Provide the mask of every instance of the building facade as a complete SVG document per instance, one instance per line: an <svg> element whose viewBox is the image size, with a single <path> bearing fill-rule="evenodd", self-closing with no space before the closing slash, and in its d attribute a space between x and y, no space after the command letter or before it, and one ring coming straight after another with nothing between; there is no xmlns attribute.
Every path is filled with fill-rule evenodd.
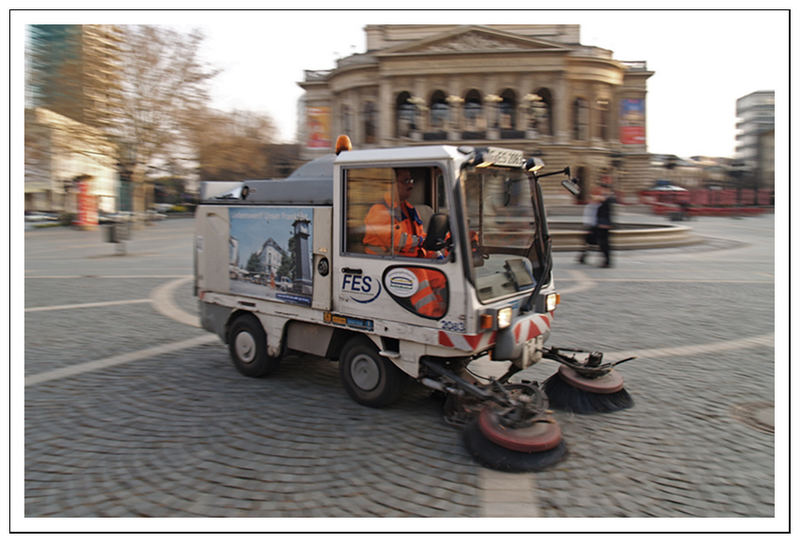
<svg viewBox="0 0 800 543"><path fill-rule="evenodd" d="M145 211L154 201L153 183L140 176L136 182L127 163L125 150L117 148L111 138L117 124L122 106L120 53L123 36L120 27L112 25L31 25L28 29L28 44L26 55L26 210L49 206L51 211L70 211L70 201L59 196L64 190L64 175L82 164L91 171L99 161L103 162L103 174L101 178L90 171L81 172L94 178L91 187L101 211ZM40 168L28 169L32 162L45 162L55 165L55 169ZM45 148L57 154L47 159L41 155ZM108 188L108 175L114 175L113 188ZM108 161L116 171L110 174L106 168ZM96 156L100 150L108 156L102 159ZM62 143L54 144L53 133ZM57 134L69 134L67 140Z"/></svg>
<svg viewBox="0 0 800 543"><path fill-rule="evenodd" d="M112 125L121 107L119 53L122 38L120 29L112 25L30 25L29 30L29 43L27 59L27 98L29 107L43 107L88 126L105 131Z"/></svg>
<svg viewBox="0 0 800 543"><path fill-rule="evenodd" d="M736 101L737 131L735 154L735 160L744 168L751 183L759 188L774 188L774 91L756 91L740 98Z"/></svg>
<svg viewBox="0 0 800 543"><path fill-rule="evenodd" d="M112 212L117 210L117 199L118 175L114 158L114 149L99 130L44 108L35 108L25 110L25 211L52 211L74 213L78 212L77 193L81 188L93 198L98 211ZM80 186L79 181L84 181L86 185Z"/></svg>
<svg viewBox="0 0 800 543"><path fill-rule="evenodd" d="M330 152L337 134L348 134L356 148L435 144L505 146L541 156L550 168L571 167L586 193L604 176L612 175L620 192L634 193L654 183L645 137L647 81L653 74L643 61L627 62L614 59L610 50L580 44L579 25L501 25L479 26L439 25L367 25L367 52L340 59L332 71L306 71L300 86L306 91L301 103L302 120L299 137L308 159ZM545 182L545 195L552 202L567 195L553 182Z"/></svg>

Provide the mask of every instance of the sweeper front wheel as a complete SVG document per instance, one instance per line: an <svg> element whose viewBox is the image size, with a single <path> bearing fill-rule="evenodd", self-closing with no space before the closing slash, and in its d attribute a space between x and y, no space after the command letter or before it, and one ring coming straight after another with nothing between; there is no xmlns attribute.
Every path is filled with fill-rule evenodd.
<svg viewBox="0 0 800 543"><path fill-rule="evenodd" d="M594 376L583 375L571 368L562 364L557 372L545 381L543 388L548 398L549 406L556 409L582 414L587 414L601 412L611 412L629 408L633 406L633 400L625 389L622 377L612 369L602 374Z"/></svg>

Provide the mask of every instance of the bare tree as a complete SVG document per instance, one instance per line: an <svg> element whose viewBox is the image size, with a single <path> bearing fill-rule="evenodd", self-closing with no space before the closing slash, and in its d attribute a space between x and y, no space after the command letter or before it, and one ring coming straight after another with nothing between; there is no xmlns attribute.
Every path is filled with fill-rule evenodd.
<svg viewBox="0 0 800 543"><path fill-rule="evenodd" d="M192 139L199 165L198 172L202 179L211 180L236 180L266 178L274 168L271 167L273 159L272 144L276 130L273 120L265 114L244 111L224 112L209 110L197 110L193 116Z"/></svg>
<svg viewBox="0 0 800 543"><path fill-rule="evenodd" d="M152 186L145 186L148 179L166 171L195 169L195 164L185 165L196 158L187 134L190 129L192 112L205 107L208 100L208 83L218 72L206 66L198 54L204 37L198 30L186 34L161 26L33 25L30 29L30 48L28 58L28 94L31 108L44 107L64 117L48 124L51 136L31 127L26 133L27 165L26 177L43 184L45 175L58 176L56 172L46 172L41 154L56 151L52 141L59 140L58 152L66 156L80 155L87 160L93 160L100 154L119 167L122 181L132 181L134 207L141 211L152 199Z"/></svg>
<svg viewBox="0 0 800 543"><path fill-rule="evenodd" d="M148 170L158 171L167 165L173 169L176 162L193 159L193 155L187 133L192 124L191 113L205 106L209 99L208 83L219 72L207 66L199 56L199 48L205 36L197 29L186 35L165 26L128 26L123 28L124 36L121 54L123 77L123 101L120 120L115 138L120 144L122 159L131 169L135 178L145 176Z"/></svg>

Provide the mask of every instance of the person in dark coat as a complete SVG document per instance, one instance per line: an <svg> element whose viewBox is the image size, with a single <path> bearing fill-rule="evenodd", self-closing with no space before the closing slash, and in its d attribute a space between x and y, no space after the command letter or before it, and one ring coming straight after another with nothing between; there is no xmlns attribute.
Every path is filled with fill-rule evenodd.
<svg viewBox="0 0 800 543"><path fill-rule="evenodd" d="M601 186L601 191L602 201L597 210L596 233L598 245L605 259L602 267L607 268L611 267L611 261L610 232L614 224L613 206L616 201L611 185L604 182Z"/></svg>
<svg viewBox="0 0 800 543"><path fill-rule="evenodd" d="M593 191L590 197L589 203L585 204L582 223L585 231L584 238L584 243L576 261L582 264L586 262L586 256L588 251L594 247L597 247L597 236L596 232L597 228L597 210L602 200L599 191Z"/></svg>

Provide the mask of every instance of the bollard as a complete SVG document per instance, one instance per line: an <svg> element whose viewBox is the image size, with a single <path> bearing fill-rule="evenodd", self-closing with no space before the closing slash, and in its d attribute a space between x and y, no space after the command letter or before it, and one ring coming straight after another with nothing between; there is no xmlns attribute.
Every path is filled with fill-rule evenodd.
<svg viewBox="0 0 800 543"><path fill-rule="evenodd" d="M123 255L127 254L127 242L130 238L130 225L126 223L111 223L106 230L106 241L115 244L115 255Z"/></svg>

